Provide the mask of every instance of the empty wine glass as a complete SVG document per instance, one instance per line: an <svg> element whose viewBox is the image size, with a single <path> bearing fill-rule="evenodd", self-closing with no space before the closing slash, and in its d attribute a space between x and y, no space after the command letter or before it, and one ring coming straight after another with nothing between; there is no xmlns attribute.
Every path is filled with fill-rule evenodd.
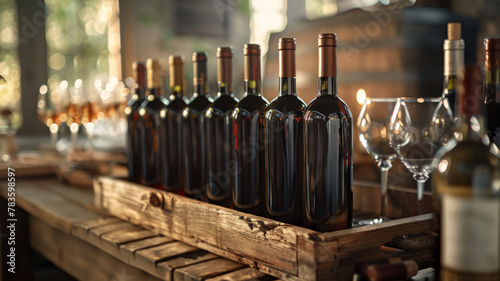
<svg viewBox="0 0 500 281"><path fill-rule="evenodd" d="M413 173L413 177L417 182L418 214L422 214L422 201L424 185L433 169L432 164L433 159L437 151L449 141L453 136L453 117L447 98L398 98L395 108L391 117L389 135L391 144L400 159L407 169Z"/></svg>
<svg viewBox="0 0 500 281"><path fill-rule="evenodd" d="M388 179L388 171L392 166L392 162L397 156L389 141L388 127L391 115L397 102L397 98L366 98L357 121L359 139L366 150L375 160L381 171L381 206L380 215L378 218L367 220L360 220L359 225L375 224L380 223L387 219L386 214L386 199Z"/></svg>
<svg viewBox="0 0 500 281"><path fill-rule="evenodd" d="M58 130L60 122L56 110L55 106L53 105L47 85L43 85L39 88L37 106L37 110L38 120L43 123L46 124L50 131L51 135L51 145L54 149L57 143L58 135Z"/></svg>

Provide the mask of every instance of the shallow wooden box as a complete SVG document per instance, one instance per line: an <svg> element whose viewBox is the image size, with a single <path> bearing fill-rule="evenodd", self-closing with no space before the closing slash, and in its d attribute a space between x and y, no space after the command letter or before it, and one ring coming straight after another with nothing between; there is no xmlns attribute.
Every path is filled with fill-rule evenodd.
<svg viewBox="0 0 500 281"><path fill-rule="evenodd" d="M156 232L227 258L249 265L283 280L351 280L355 264L364 261L372 261L390 256L397 256L404 259L412 259L423 265L427 265L435 256L435 247L430 247L409 251L389 249L383 245L401 235L436 230L437 226L433 214L428 214L393 220L377 225L367 226L332 232L322 233L221 207L191 199L168 192L143 186L123 180L107 177L99 177L94 180L95 201L96 205L115 216ZM355 198L355 208L362 209L377 201L379 189L373 186L358 183L353 189ZM389 194L390 199L413 201L416 197L411 191L400 189L390 189ZM398 216L397 207L388 210ZM370 198L365 202L356 197ZM429 194L424 198L429 206ZM369 208L378 207L376 203Z"/></svg>

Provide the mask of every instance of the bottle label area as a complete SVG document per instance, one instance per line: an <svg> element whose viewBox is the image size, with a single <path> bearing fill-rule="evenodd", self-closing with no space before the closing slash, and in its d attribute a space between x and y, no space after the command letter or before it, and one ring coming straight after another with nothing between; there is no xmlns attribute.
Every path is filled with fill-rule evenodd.
<svg viewBox="0 0 500 281"><path fill-rule="evenodd" d="M461 272L476 273L490 273L500 271L500 198L468 198L449 195L443 195L442 208L442 235L441 264L443 267Z"/></svg>

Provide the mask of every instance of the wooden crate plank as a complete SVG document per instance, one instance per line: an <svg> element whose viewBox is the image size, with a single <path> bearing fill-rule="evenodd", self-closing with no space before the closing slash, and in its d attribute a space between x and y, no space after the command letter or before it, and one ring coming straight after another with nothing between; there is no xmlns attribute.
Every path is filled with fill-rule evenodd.
<svg viewBox="0 0 500 281"><path fill-rule="evenodd" d="M100 245L101 236L107 233L118 231L120 232L125 231L141 230L142 228L136 225L126 222L122 221L115 223L101 226L90 229L86 238L85 241L96 246Z"/></svg>
<svg viewBox="0 0 500 281"><path fill-rule="evenodd" d="M173 238L237 261L246 263L254 267L271 267L295 275L297 274L297 255L296 250L297 236L307 236L315 232L313 231L277 222L272 220L254 216L190 199L170 193L160 191L128 182L105 177L99 177L94 184L96 199L96 204L118 217L129 220L149 229L158 230L163 234ZM149 201L152 196L159 198L159 207L152 206ZM262 249L266 249L266 254L262 255Z"/></svg>
<svg viewBox="0 0 500 281"><path fill-rule="evenodd" d="M37 217L30 216L30 243L32 247L60 268L79 280L105 281L114 280L133 280L158 281L161 280L133 266L128 265L95 247L48 225Z"/></svg>
<svg viewBox="0 0 500 281"><path fill-rule="evenodd" d="M192 252L184 254L178 257L174 258L168 260L157 264L157 269L158 277L167 281L173 280L173 273L175 269L202 262L214 259L219 258L218 256L208 252L201 250L200 251Z"/></svg>
<svg viewBox="0 0 500 281"><path fill-rule="evenodd" d="M16 204L32 215L38 217L52 226L69 234L72 222L98 218L103 216L95 212L87 209L78 204L51 191L46 187L55 184L60 184L56 180L42 181L32 181L20 180L16 182ZM0 194L4 197L6 197L7 188L0 188ZM81 200L86 200L94 196L90 193L86 193L89 198ZM3 182L0 186L4 186L8 182Z"/></svg>
<svg viewBox="0 0 500 281"><path fill-rule="evenodd" d="M174 281L199 281L214 277L219 275L239 269L244 267L244 265L225 259L220 258L215 259L211 260L205 262L180 268L174 271Z"/></svg>
<svg viewBox="0 0 500 281"><path fill-rule="evenodd" d="M93 219L73 222L71 225L70 231L71 235L72 235L81 239L86 239L88 232L91 228L93 228L114 223L121 222L122 220L112 217L107 216L105 217L100 217Z"/></svg>
<svg viewBox="0 0 500 281"><path fill-rule="evenodd" d="M123 231L121 230L101 235L100 248L112 255L119 257L119 247L120 245L128 242L132 242L156 236L153 232L143 229L137 230Z"/></svg>
<svg viewBox="0 0 500 281"><path fill-rule="evenodd" d="M134 264L147 272L153 274L157 274L156 269L156 264L159 262L176 257L183 254L200 250L182 242L176 241L145 249L136 251L135 255Z"/></svg>
<svg viewBox="0 0 500 281"><path fill-rule="evenodd" d="M205 280L208 281L268 281L275 280L277 279L273 277L265 274L254 268L246 268L238 270L218 276L216 277Z"/></svg>
<svg viewBox="0 0 500 281"><path fill-rule="evenodd" d="M172 239L167 237L161 236L156 236L149 238L145 239L120 245L119 250L119 254L121 259L126 262L130 264L134 261L134 256L136 251L149 248L167 243L175 241Z"/></svg>

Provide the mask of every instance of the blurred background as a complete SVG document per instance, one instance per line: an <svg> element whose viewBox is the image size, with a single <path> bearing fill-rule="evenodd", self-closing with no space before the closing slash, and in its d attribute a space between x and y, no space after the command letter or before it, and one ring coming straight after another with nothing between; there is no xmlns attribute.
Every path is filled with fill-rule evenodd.
<svg viewBox="0 0 500 281"><path fill-rule="evenodd" d="M125 81L132 73L131 65L134 60L144 61L148 58L158 58L163 68L162 76L167 94L168 55L185 55L186 61L187 97L192 93L192 70L191 55L193 51L209 51L208 76L211 96L216 94L216 66L215 51L218 46L234 46L233 70L234 92L239 99L243 94L243 45L250 42L261 44L263 52L263 94L270 101L278 94L278 57L277 46L279 37L295 37L297 41L297 94L307 103L317 95L317 35L322 32L335 32L338 37L337 67L339 96L349 105L355 122L359 114L364 97L441 96L443 80L443 41L446 37L446 24L451 21L462 22L462 37L466 42L465 62L483 62L483 37L500 35L500 0L278 0L71 0L0 0L0 110L9 109L12 113L8 123L17 129L17 137L28 147L37 145L37 137L49 137L49 128L37 120L37 98L41 84L46 84L51 92L65 80L72 84L79 79L90 84L97 80L108 81ZM361 145L354 126L355 178L362 174L365 180L379 181L378 170ZM402 167L391 170L393 183L415 185L408 172Z"/></svg>

